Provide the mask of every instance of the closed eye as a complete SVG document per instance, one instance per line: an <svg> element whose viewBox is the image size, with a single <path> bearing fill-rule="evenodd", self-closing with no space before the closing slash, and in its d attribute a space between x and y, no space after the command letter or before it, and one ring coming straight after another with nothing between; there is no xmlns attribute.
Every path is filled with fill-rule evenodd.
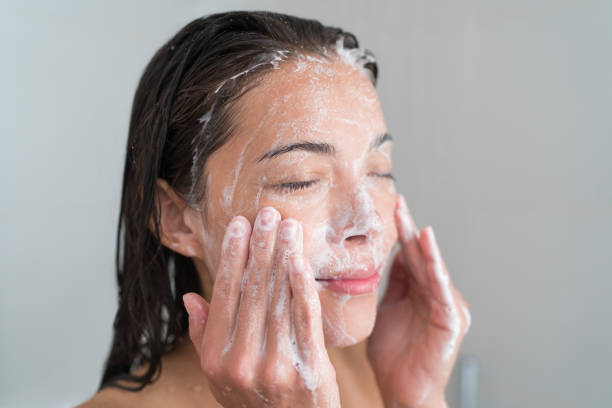
<svg viewBox="0 0 612 408"><path fill-rule="evenodd" d="M317 179L313 180L305 181L291 182L283 183L272 186L274 188L282 192L293 192L299 190L306 189L314 184L320 180Z"/></svg>
<svg viewBox="0 0 612 408"><path fill-rule="evenodd" d="M392 173L370 173L369 175L377 177L381 177L390 179L394 181L395 179Z"/></svg>
<svg viewBox="0 0 612 408"><path fill-rule="evenodd" d="M316 179L312 180L293 182L288 182L275 185L272 186L273 188L285 193L295 192L296 191L306 189L317 183L321 179ZM370 173L369 175L377 177L386 178L394 181L395 179L392 173Z"/></svg>

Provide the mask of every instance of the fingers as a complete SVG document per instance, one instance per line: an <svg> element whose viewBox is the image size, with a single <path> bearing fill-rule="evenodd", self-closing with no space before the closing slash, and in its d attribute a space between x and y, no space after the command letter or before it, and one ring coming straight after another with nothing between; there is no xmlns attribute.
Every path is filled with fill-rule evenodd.
<svg viewBox="0 0 612 408"><path fill-rule="evenodd" d="M451 281L433 232L433 228L429 226L422 230L421 236L419 240L426 263L426 272L433 298L445 306L454 307L455 303L453 298Z"/></svg>
<svg viewBox="0 0 612 408"><path fill-rule="evenodd" d="M300 350L302 359L308 363L311 358L321 354L315 351L325 345L322 323L321 306L319 296L315 284L314 276L310 267L305 261L302 253L296 253L290 256L290 278L292 293L292 317L298 350ZM310 352L314 349L315 353ZM311 364L315 363L311 360Z"/></svg>
<svg viewBox="0 0 612 408"><path fill-rule="evenodd" d="M237 324L236 339L236 346L248 352L256 348L259 352L264 339L269 293L271 289L270 281L274 262L274 253L277 231L281 217L278 211L271 207L264 207L258 214L256 218L250 244L249 257L245 274L245 281L240 302Z"/></svg>
<svg viewBox="0 0 612 408"><path fill-rule="evenodd" d="M291 332L291 299L292 295L290 285L290 280L288 268L288 259L289 255L297 250L302 251L302 243L303 237L301 225L296 221L292 219L286 219L281 222L278 237L279 241L275 258L272 297L270 304L270 310L268 324L268 330L266 338L266 348L268 354L273 355L286 354L291 353L291 346L290 342Z"/></svg>
<svg viewBox="0 0 612 408"><path fill-rule="evenodd" d="M421 286L428 288L434 300L446 310L445 315L453 314L453 322L448 321L456 330L457 320L461 320L466 334L471 324L471 316L467 304L459 292L454 288L431 226L424 228L419 232L407 207L403 196L399 194L396 216L396 222L398 226L398 232L410 267ZM461 317L458 316L458 309L461 313Z"/></svg>
<svg viewBox="0 0 612 408"><path fill-rule="evenodd" d="M395 218L396 223L404 257L403 262L407 265L417 281L421 286L426 287L428 283L427 277L425 271L425 260L421 248L419 244L420 234L406 204L404 196L400 194L398 198L398 202L396 207Z"/></svg>
<svg viewBox="0 0 612 408"><path fill-rule="evenodd" d="M184 304L189 317L189 335L199 355L200 354L202 341L209 311L209 305L201 296L195 293L188 293L183 296Z"/></svg>
<svg viewBox="0 0 612 408"><path fill-rule="evenodd" d="M232 219L226 230L222 246L220 262L216 276L211 300L210 311L211 319L206 323L209 329L205 333L206 338L210 332L211 344L223 343L222 347L228 342L232 335L234 329L239 302L242 282L248 254L248 245L251 229L249 221L241 216L237 216Z"/></svg>

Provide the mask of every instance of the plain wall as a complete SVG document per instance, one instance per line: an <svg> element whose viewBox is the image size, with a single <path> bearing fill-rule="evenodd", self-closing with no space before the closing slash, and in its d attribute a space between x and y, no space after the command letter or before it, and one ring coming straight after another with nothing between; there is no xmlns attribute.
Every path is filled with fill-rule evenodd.
<svg viewBox="0 0 612 408"><path fill-rule="evenodd" d="M380 65L379 94L389 130L394 136L394 173L419 226L433 225L452 279L471 305L473 324L463 344L460 357L471 355L479 364L478 407L569 407L610 406L608 382L612 356L610 232L612 228L612 52L612 2L604 1L379 0L241 1L3 2L0 18L0 113L0 172L2 179L0 214L0 407L68 407L82 401L95 392L110 342L116 299L113 259L125 144L132 97L141 72L157 48L188 21L208 13L232 9L268 9L312 18L353 31L364 47L374 50ZM456 376L447 389L451 407L458 407Z"/></svg>

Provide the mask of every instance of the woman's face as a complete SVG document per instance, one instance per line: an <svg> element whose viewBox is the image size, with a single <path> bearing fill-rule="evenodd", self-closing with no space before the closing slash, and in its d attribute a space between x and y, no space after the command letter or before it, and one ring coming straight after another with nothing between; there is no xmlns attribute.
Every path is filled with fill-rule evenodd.
<svg viewBox="0 0 612 408"><path fill-rule="evenodd" d="M329 279L349 274L363 276L383 271L397 237L393 216L396 199L396 191L391 177L391 141L386 136L387 130L375 88L362 70L339 59L327 62L306 57L285 63L265 76L260 84L242 97L238 103L239 121L235 135L208 159L205 169L207 186L205 230L202 235L205 256L203 262L196 262L200 274L209 274L213 280L220 258L220 249L226 226L234 215L243 215L253 223L259 209L268 206L276 208L283 218L294 218L302 223L304 253L317 279ZM371 332L376 314L377 289L368 293L351 295L320 280L319 288L325 337L327 346L346 346L363 340Z"/></svg>

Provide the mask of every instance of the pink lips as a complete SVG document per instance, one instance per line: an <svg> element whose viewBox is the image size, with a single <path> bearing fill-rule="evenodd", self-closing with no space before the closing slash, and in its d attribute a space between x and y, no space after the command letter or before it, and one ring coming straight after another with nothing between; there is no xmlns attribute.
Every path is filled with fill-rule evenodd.
<svg viewBox="0 0 612 408"><path fill-rule="evenodd" d="M380 274L375 270L369 269L370 274L367 276L363 276L363 272L354 277L350 274L346 274L347 278L337 279L317 279L317 281L323 284L327 288L340 293L355 295L363 294L372 292L378 287L380 280Z"/></svg>

